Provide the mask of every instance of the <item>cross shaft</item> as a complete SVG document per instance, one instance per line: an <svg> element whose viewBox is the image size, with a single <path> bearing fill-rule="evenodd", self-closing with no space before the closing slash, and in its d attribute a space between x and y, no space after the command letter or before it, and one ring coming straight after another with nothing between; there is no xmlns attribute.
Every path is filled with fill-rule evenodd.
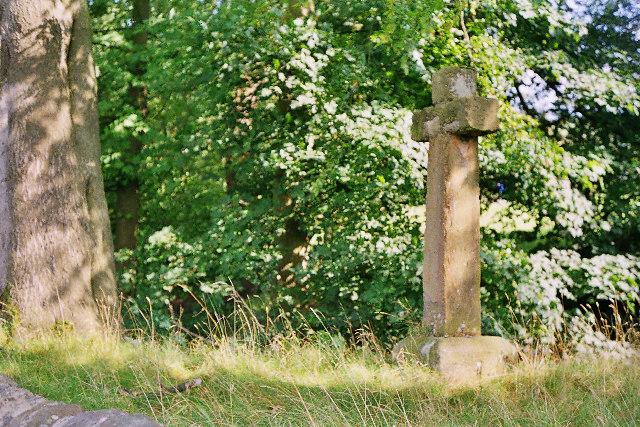
<svg viewBox="0 0 640 427"><path fill-rule="evenodd" d="M480 291L480 260L478 136L494 132L498 129L497 115L498 100L476 96L476 70L457 67L447 67L433 74L433 96L434 106L415 112L413 118L412 137L419 141L429 141L429 151L426 204L426 225L423 276L424 302L423 325L429 329L434 336L473 336L481 334Z"/></svg>

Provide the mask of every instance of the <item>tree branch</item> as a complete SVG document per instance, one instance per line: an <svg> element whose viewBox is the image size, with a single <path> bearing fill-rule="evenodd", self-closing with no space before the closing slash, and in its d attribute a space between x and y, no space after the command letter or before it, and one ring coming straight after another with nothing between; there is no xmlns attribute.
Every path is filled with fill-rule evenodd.
<svg viewBox="0 0 640 427"><path fill-rule="evenodd" d="M465 26L464 14L464 10L463 8L460 12L460 22L463 33L468 56L469 58L470 64L472 67L475 61L472 54L472 49L469 36L466 25Z"/></svg>

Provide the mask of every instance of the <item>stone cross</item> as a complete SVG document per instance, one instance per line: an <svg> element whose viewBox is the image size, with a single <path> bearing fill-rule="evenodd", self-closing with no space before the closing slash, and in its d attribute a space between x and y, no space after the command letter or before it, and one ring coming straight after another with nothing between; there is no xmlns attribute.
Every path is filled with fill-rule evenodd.
<svg viewBox="0 0 640 427"><path fill-rule="evenodd" d="M429 141L426 207L426 227L423 278L424 298L423 324L435 336L475 336L481 334L480 287L480 260L478 136L495 132L498 127L497 113L499 100L477 96L476 91L477 72L471 68L447 67L433 74L432 98L434 106L415 112L413 117L412 138L418 141Z"/></svg>
<svg viewBox="0 0 640 427"><path fill-rule="evenodd" d="M504 374L517 359L517 347L504 338L492 336L481 336L480 285L480 257L478 136L494 132L498 129L497 115L498 100L476 96L476 72L470 68L447 67L433 74L432 95L434 106L414 113L412 130L413 138L418 141L429 141L426 214L425 250L423 276L424 298L423 331L410 334L394 346L392 357L398 361L416 356L453 383L467 383Z"/></svg>

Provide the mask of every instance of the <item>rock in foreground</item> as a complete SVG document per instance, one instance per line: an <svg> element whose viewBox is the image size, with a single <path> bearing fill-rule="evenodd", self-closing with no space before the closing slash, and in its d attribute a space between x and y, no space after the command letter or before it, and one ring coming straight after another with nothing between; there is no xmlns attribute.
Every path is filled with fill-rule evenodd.
<svg viewBox="0 0 640 427"><path fill-rule="evenodd" d="M123 411L110 409L108 410L84 411L81 406L50 401L27 390L18 386L14 381L4 375L0 375L0 427L29 426L74 427L94 426L111 427L156 427L161 425L142 414L129 414Z"/></svg>

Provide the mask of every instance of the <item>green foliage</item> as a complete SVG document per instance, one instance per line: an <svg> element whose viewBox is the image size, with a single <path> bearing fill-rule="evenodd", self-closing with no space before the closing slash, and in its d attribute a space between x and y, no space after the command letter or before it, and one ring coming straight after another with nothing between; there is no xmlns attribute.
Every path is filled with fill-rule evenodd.
<svg viewBox="0 0 640 427"><path fill-rule="evenodd" d="M623 3L627 15L603 8L586 20L566 13L567 5L523 0L452 2L437 0L403 1L315 1L315 15L285 22L285 5L265 0L221 2L156 2L146 28L150 42L142 53L127 42L129 4L121 2L93 2L105 175L108 191L135 177L142 185L142 213L138 246L122 276L125 293L144 311L150 305L164 326L183 309L185 326L207 320L193 306L194 298L224 313L232 283L241 296L256 301L264 316L284 309L291 321L315 327L332 326L347 334L369 324L387 343L400 335L421 309L422 220L410 212L424 201L428 145L409 139L410 111L430 105L430 74L444 65L472 65L480 71L480 93L500 98L500 133L480 140L482 206L506 202L499 221L528 216L530 228L484 226L482 240L484 328L489 332L551 342L560 334L574 334L576 343L583 342L595 320L585 307L614 302L628 315L637 308L640 229L640 193L634 179L640 169L638 50L628 15L636 9ZM127 71L127 54L145 55L149 113L144 119L127 105L128 88L140 79ZM140 157L126 154L133 135L144 141Z"/></svg>
<svg viewBox="0 0 640 427"><path fill-rule="evenodd" d="M208 280L211 266L201 245L191 245L180 240L170 227L166 227L149 237L148 242L129 254L121 253L119 261L124 263L131 262L131 267L122 272L120 281L122 291L129 296L127 305L130 307L125 318L130 328L134 327L142 316L149 327L152 324L162 331L168 331L177 321L191 326L195 323L194 316L201 311L205 304L211 309L221 309L224 302L223 298L231 293L232 288L224 282L212 282Z"/></svg>
<svg viewBox="0 0 640 427"><path fill-rule="evenodd" d="M7 287L0 295L0 344L4 345L7 342L16 334L16 329L20 322L20 314L17 308L12 304L9 292L11 287Z"/></svg>

